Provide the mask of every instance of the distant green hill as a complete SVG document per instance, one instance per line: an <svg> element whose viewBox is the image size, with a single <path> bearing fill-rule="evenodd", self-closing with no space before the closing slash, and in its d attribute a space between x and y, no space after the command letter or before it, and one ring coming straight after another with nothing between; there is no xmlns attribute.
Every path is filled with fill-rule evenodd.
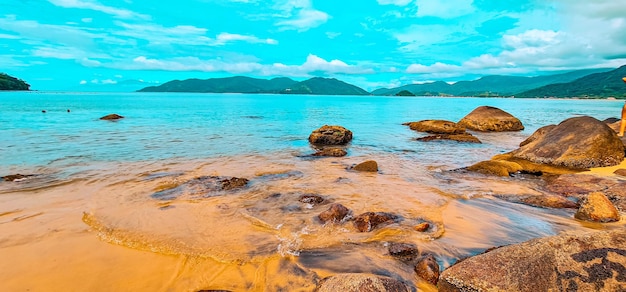
<svg viewBox="0 0 626 292"><path fill-rule="evenodd" d="M28 90L30 89L30 85L23 81L14 77L8 75L4 73L0 73L0 90Z"/></svg>
<svg viewBox="0 0 626 292"><path fill-rule="evenodd" d="M573 97L602 98L613 97L622 99L626 99L626 85L621 79L626 76L626 65L613 70L606 72L592 74L575 80L570 82L553 84L548 85L516 94L516 97Z"/></svg>
<svg viewBox="0 0 626 292"><path fill-rule="evenodd" d="M610 71L612 69L587 69L585 70L579 70L566 73L542 76L528 77L495 75L491 76L486 76L476 80L470 81L461 81L451 84L440 81L430 83L406 85L401 87L388 89L386 88L376 90L371 93L375 95L393 95L403 90L407 90L417 95L443 95L466 96L506 96L515 95L520 92L555 83L569 82L594 73Z"/></svg>
<svg viewBox="0 0 626 292"><path fill-rule="evenodd" d="M369 95L369 93L363 89L358 87L333 78L327 78L315 77L295 84L281 91L280 93L287 94L301 94L324 95Z"/></svg>
<svg viewBox="0 0 626 292"><path fill-rule="evenodd" d="M138 90L140 92L187 92L210 93L276 93L298 82L288 78L275 78L270 80L253 78L240 76L235 77L219 78L213 78L204 80L196 79L178 80L170 81L161 85L148 87Z"/></svg>

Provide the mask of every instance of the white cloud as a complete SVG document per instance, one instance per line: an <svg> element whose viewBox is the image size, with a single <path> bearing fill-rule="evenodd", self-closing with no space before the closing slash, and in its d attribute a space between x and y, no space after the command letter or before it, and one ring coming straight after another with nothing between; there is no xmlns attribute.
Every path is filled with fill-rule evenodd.
<svg viewBox="0 0 626 292"><path fill-rule="evenodd" d="M226 33L220 33L216 38L216 44L221 45L225 44L229 42L241 41L251 43L262 43L267 44L274 45L278 44L278 41L270 38L266 39L261 39L255 36L245 35Z"/></svg>
<svg viewBox="0 0 626 292"><path fill-rule="evenodd" d="M119 18L130 19L148 19L152 18L148 15L136 13L132 11L113 7L104 5L96 1L86 0L47 0L52 4L60 7L69 8L85 9L97 11L107 14L112 15Z"/></svg>
<svg viewBox="0 0 626 292"><path fill-rule="evenodd" d="M432 65L427 66L420 64L412 64L406 69L406 73L413 73L411 74L420 73L449 73L456 72L460 71L461 67L456 65L451 65L437 62Z"/></svg>
<svg viewBox="0 0 626 292"><path fill-rule="evenodd" d="M449 18L453 18L470 14L477 10L475 8L473 5L473 0L417 0L417 7L418 5L417 16L419 17L430 16L443 18L447 19Z"/></svg>
<svg viewBox="0 0 626 292"><path fill-rule="evenodd" d="M326 36L330 39L334 39L340 36L341 36L342 33L338 32L326 32Z"/></svg>
<svg viewBox="0 0 626 292"><path fill-rule="evenodd" d="M86 80L82 80L78 83L82 85L88 84L87 83L87 81Z"/></svg>
<svg viewBox="0 0 626 292"><path fill-rule="evenodd" d="M283 0L273 7L279 11L279 13L274 15L275 18L281 18L285 20L276 21L276 26L278 26L280 30L295 30L302 32L319 26L327 22L330 17L327 13L314 9L310 0Z"/></svg>
<svg viewBox="0 0 626 292"><path fill-rule="evenodd" d="M412 2L414 0L377 0L378 4L383 5L392 5L401 6L405 6Z"/></svg>

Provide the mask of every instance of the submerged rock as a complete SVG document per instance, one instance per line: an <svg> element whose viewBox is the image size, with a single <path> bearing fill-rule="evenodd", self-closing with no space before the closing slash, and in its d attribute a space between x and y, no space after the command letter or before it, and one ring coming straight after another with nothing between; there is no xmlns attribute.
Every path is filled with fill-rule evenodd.
<svg viewBox="0 0 626 292"><path fill-rule="evenodd" d="M194 196L202 196L207 197L219 194L220 191L229 191L243 188L249 183L248 179L233 177L209 176L202 176L190 180L180 185L176 186L160 191L154 193L150 196L157 199L166 200L174 199L183 195Z"/></svg>
<svg viewBox="0 0 626 292"><path fill-rule="evenodd" d="M525 129L520 120L508 113L498 108L487 106L482 106L475 109L459 121L458 125L466 128L470 130L489 132L518 131Z"/></svg>
<svg viewBox="0 0 626 292"><path fill-rule="evenodd" d="M352 140L353 136L351 131L341 126L333 126L325 125L320 128L313 131L310 135L308 139L310 143L318 145L344 145L348 143Z"/></svg>
<svg viewBox="0 0 626 292"><path fill-rule="evenodd" d="M409 126L411 130L435 134L460 134L465 133L465 128L451 121L441 120L421 120L423 121L403 123L408 126Z"/></svg>
<svg viewBox="0 0 626 292"><path fill-rule="evenodd" d="M608 126L594 118L585 116L567 119L555 127L546 129L542 128L545 133L539 135L533 140L510 153L513 157L527 160L532 162L580 169L618 165L624 158L624 144Z"/></svg>
<svg viewBox="0 0 626 292"><path fill-rule="evenodd" d="M303 203L312 204L314 205L323 203L326 200L321 196L313 194L303 194L305 195L301 195L298 200L299 201Z"/></svg>
<svg viewBox="0 0 626 292"><path fill-rule="evenodd" d="M357 216L354 220L354 225L359 232L367 232L371 231L375 229L379 226L384 225L395 223L396 221L400 219L399 216L389 213L383 212L367 212Z"/></svg>
<svg viewBox="0 0 626 292"><path fill-rule="evenodd" d="M369 172L376 172L378 171L378 167L377 162L372 160L369 160L358 164L351 168L356 171Z"/></svg>
<svg viewBox="0 0 626 292"><path fill-rule="evenodd" d="M459 291L519 291L523 292L548 291L623 291L626 287L626 239L624 230L619 229L612 231L603 231L577 235L567 234L533 240L518 244L498 248L489 252L466 259L446 269L439 278L438 287L440 292Z"/></svg>
<svg viewBox="0 0 626 292"><path fill-rule="evenodd" d="M99 119L101 120L116 120L124 118L123 116L116 114L111 114L104 116Z"/></svg>
<svg viewBox="0 0 626 292"><path fill-rule="evenodd" d="M368 274L345 273L347 274L339 274L323 279L318 287L317 292L335 292L339 291L344 292L408 292L414 290L403 283L395 279L383 276Z"/></svg>
<svg viewBox="0 0 626 292"><path fill-rule="evenodd" d="M478 144L482 143L480 140L471 134L467 133L462 133L464 134L439 134L433 135L417 138L414 140L426 142L441 140L448 140L460 142L474 143L478 143Z"/></svg>
<svg viewBox="0 0 626 292"><path fill-rule="evenodd" d="M605 195L600 192L593 192L588 195L583 201L578 210L574 216L577 219L586 221L599 222L615 222L620 220L620 216L618 211L612 203L608 199ZM625 234L626 237L626 231Z"/></svg>
<svg viewBox="0 0 626 292"><path fill-rule="evenodd" d="M414 269L417 275L421 278L434 285L436 285L438 281L440 274L440 270L439 265L433 255L428 254L421 257L418 261Z"/></svg>
<svg viewBox="0 0 626 292"><path fill-rule="evenodd" d="M405 262L409 262L415 260L419 254L418 248L416 244L410 243L397 243L393 242L389 243L388 250L389 254L394 257L400 260Z"/></svg>
<svg viewBox="0 0 626 292"><path fill-rule="evenodd" d="M4 181L17 181L22 180L26 178L34 176L35 175L28 175L16 174L12 174L14 175L9 175L1 177Z"/></svg>
<svg viewBox="0 0 626 292"><path fill-rule="evenodd" d="M342 205L337 203L333 203L327 210L323 212L318 215L319 220L323 223L332 222L340 222L342 221L349 215L350 211L349 209Z"/></svg>
<svg viewBox="0 0 626 292"><path fill-rule="evenodd" d="M320 150L313 154L313 156L332 157L342 157L347 155L347 151L345 149L339 148L324 148Z"/></svg>

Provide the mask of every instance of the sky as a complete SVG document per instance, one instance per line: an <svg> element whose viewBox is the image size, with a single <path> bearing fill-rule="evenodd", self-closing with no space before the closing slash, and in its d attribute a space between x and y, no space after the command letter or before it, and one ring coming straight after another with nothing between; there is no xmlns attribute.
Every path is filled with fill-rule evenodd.
<svg viewBox="0 0 626 292"><path fill-rule="evenodd" d="M476 79L486 75L536 76L589 68L616 68L626 63L626 0L317 0L182 0L172 1L138 0L0 0L0 71L24 80L35 90L104 90L114 88L140 88L177 79L246 76L260 78L288 77L297 80L319 77L337 78L368 90L441 80L451 82Z"/></svg>

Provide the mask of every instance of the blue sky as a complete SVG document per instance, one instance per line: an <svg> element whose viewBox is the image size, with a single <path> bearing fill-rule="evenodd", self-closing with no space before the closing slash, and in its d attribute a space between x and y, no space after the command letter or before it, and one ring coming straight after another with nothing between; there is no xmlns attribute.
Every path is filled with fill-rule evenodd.
<svg viewBox="0 0 626 292"><path fill-rule="evenodd" d="M128 84L140 87L162 83L175 79L224 77L238 75L263 78L284 76L299 80L317 76L338 78L369 90L437 80L452 82L496 74L532 76L586 68L616 68L626 63L626 3L621 0L383 0L287 0L273 1L251 0L180 0L176 1L132 0L1 0L0 5L0 71L25 80L36 90L95 90Z"/></svg>

